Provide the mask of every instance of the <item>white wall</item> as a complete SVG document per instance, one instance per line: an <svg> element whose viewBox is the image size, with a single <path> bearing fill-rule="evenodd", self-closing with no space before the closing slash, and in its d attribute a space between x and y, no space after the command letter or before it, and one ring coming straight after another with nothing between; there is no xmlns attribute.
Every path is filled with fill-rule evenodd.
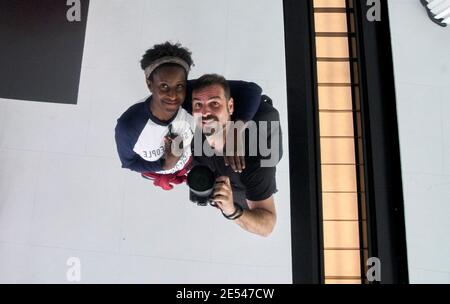
<svg viewBox="0 0 450 304"><path fill-rule="evenodd" d="M194 0L190 1L168 0L91 0L89 12L78 102L75 106L0 99L0 283L66 283L67 259L72 256L81 258L83 283L291 283L291 274L288 150L286 141L284 158L278 168L277 180L279 192L276 196L278 223L272 236L266 240L250 234L226 220L213 208L194 207L188 200L188 189L184 185L168 193L156 188L137 174L120 168L113 137L116 120L125 109L148 94L139 61L145 50L153 45L167 40L178 41L192 50L195 63L191 78L207 72L221 73L227 78L254 81L261 85L280 111L285 139L287 135L283 21L282 2L277 0Z"/></svg>
<svg viewBox="0 0 450 304"><path fill-rule="evenodd" d="M397 97L397 101L405 210L408 258L410 279L411 283L450 283L450 153L450 28L443 28L436 25L429 20L424 9L418 0L389 0Z"/></svg>

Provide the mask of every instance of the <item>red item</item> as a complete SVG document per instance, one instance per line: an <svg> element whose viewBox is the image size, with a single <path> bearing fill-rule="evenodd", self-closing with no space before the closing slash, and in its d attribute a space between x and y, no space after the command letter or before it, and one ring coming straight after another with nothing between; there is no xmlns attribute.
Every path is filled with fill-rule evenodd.
<svg viewBox="0 0 450 304"><path fill-rule="evenodd" d="M184 167L184 168L177 172L170 174L161 174L150 172L146 173L142 173L142 177L152 180L154 185L160 187L165 190L168 191L173 189L173 185L184 183L187 179L187 174L189 170L189 166L192 160L192 155L191 157Z"/></svg>

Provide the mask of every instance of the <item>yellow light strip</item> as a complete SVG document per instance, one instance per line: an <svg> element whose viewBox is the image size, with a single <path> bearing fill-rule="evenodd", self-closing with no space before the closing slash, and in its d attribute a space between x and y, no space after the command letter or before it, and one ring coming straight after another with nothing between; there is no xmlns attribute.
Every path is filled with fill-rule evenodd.
<svg viewBox="0 0 450 304"><path fill-rule="evenodd" d="M315 11L314 16L316 33L321 33L316 38L317 73L321 155L323 234L325 284L361 284L361 261L360 226L358 194L357 170L359 165L355 147L359 144L358 138L359 130L354 130L355 112L353 100L351 65L348 32L346 5L346 0L314 0Z"/></svg>

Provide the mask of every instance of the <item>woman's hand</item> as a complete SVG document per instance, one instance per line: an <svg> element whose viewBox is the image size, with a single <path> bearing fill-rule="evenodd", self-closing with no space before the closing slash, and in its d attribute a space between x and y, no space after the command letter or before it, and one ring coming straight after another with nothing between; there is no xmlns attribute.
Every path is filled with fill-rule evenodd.
<svg viewBox="0 0 450 304"><path fill-rule="evenodd" d="M171 137L167 136L164 139L165 148L164 161L162 168L165 171L174 168L180 159L182 155L181 153L179 156L173 154L172 151L172 144L173 140Z"/></svg>
<svg viewBox="0 0 450 304"><path fill-rule="evenodd" d="M236 172L240 173L244 170L246 166L245 161L245 150L243 137L245 128L238 128L234 127L232 132L227 132L231 134L226 134L224 149L224 161L226 166L230 166ZM227 142L230 150L231 148L232 156L227 150ZM245 124L242 122L237 122L240 123Z"/></svg>

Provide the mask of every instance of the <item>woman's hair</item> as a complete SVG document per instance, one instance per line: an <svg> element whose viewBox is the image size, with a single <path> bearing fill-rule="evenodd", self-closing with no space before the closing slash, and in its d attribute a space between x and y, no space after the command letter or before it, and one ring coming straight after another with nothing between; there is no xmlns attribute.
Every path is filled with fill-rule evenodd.
<svg viewBox="0 0 450 304"><path fill-rule="evenodd" d="M180 43L173 44L169 42L164 42L166 43L158 44L154 45L151 49L148 49L141 59L140 64L142 69L144 70L156 60L161 58L170 56L171 57L177 57L185 61L190 67L193 65L193 61L191 57L192 53L186 48L182 47ZM174 66L172 65L178 66L177 64L171 63L166 63L157 68L148 78L152 79L154 73L160 68L164 66Z"/></svg>

